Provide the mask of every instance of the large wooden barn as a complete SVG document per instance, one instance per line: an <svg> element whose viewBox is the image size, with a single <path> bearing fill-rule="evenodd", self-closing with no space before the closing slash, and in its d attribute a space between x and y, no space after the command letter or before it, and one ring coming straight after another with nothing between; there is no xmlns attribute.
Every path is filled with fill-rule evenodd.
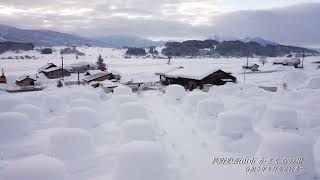
<svg viewBox="0 0 320 180"><path fill-rule="evenodd" d="M160 80L163 85L178 84L185 87L185 88L189 90L197 89L203 89L204 85L210 84L215 85L223 85L227 83L227 82L231 82L235 83L237 80L237 78L226 72L220 69L202 68L195 69L187 68L181 68L171 72L163 74L160 75Z"/></svg>
<svg viewBox="0 0 320 180"><path fill-rule="evenodd" d="M55 79L63 77L70 76L71 74L70 72L65 69L64 69L57 67L51 67L53 68L46 69L41 72L48 78L51 79Z"/></svg>

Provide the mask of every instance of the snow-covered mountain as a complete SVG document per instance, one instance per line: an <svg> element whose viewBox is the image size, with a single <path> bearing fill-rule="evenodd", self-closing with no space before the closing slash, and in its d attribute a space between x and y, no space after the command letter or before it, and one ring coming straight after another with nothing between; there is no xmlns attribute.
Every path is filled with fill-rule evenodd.
<svg viewBox="0 0 320 180"><path fill-rule="evenodd" d="M0 41L4 42L5 41L21 42L28 43L32 43L37 46L51 46L72 45L85 44L98 45L102 46L103 44L98 41L86 38L81 37L76 35L72 35L70 34L47 30L35 30L21 29L5 25L0 25Z"/></svg>
<svg viewBox="0 0 320 180"><path fill-rule="evenodd" d="M0 42L9 41L17 42L32 43L37 46L56 46L73 45L86 44L96 46L117 48L120 47L139 47L158 46L166 44L162 41L154 41L135 36L115 35L96 38L87 38L76 35L47 30L39 30L21 29L14 27L0 24Z"/></svg>

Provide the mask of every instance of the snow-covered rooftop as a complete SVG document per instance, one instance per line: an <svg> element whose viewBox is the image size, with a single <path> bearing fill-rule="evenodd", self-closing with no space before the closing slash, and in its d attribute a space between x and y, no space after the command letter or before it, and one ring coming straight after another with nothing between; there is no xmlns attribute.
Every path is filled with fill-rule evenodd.
<svg viewBox="0 0 320 180"><path fill-rule="evenodd" d="M96 79L110 74L109 72L100 72L98 73L84 77L83 80L87 81L91 81Z"/></svg>
<svg viewBox="0 0 320 180"><path fill-rule="evenodd" d="M191 67L184 67L165 74L166 77L179 78L184 78L191 79L200 80L219 70L219 69L214 68L210 67L197 67L196 69Z"/></svg>
<svg viewBox="0 0 320 180"><path fill-rule="evenodd" d="M165 68L159 71L155 72L155 75L164 75L173 71L183 68L183 66L170 66L167 68Z"/></svg>
<svg viewBox="0 0 320 180"><path fill-rule="evenodd" d="M93 63L85 61L81 61L81 62L74 63L69 66L72 67L78 67L89 66L87 65L92 66L94 66L92 67L98 66Z"/></svg>
<svg viewBox="0 0 320 180"><path fill-rule="evenodd" d="M46 65L42 66L39 70L39 72L43 71L47 69L51 66L53 66L57 67L55 64L51 63L47 63Z"/></svg>
<svg viewBox="0 0 320 180"><path fill-rule="evenodd" d="M55 71L61 69L60 67L51 67L53 68L46 69L41 72L50 72Z"/></svg>
<svg viewBox="0 0 320 180"><path fill-rule="evenodd" d="M20 76L15 80L20 81L21 81L28 78L31 79L35 80L37 78L32 77L29 75L23 75L21 76Z"/></svg>

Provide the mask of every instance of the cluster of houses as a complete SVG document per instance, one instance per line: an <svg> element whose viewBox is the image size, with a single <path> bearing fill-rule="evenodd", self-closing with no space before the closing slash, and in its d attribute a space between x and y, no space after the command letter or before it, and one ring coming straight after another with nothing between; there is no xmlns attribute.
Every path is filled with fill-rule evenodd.
<svg viewBox="0 0 320 180"><path fill-rule="evenodd" d="M65 79L65 85L82 84L90 84L93 82L101 82L106 80L110 80L119 81L120 75L113 72L113 73L105 71L98 70L94 64L87 63L80 63L74 64L66 68L60 67L52 63L48 63L41 67L38 71L37 75L34 76L30 75L25 75L15 78L15 85L25 90L32 90L38 88L39 82L37 82L38 74L43 74L47 79L54 79L59 80L63 78ZM73 72L78 74L82 73L82 79L77 81L74 83L68 79ZM0 77L0 83L7 84L7 79L2 69L2 73Z"/></svg>
<svg viewBox="0 0 320 180"><path fill-rule="evenodd" d="M164 86L172 84L178 84L182 86L186 89L191 91L195 89L208 89L214 85L223 85L228 82L237 82L237 78L231 75L231 73L226 72L220 69L214 69L207 67L197 68L197 70L190 67L176 66L168 66L168 69L161 72L156 72L155 75L159 76L159 82ZM59 67L52 63L48 63L39 69L37 73L42 74L48 79L55 79L59 80L64 78L64 85L87 84L91 85L94 87L103 87L107 92L111 91L120 84L120 77L119 73L106 71L97 70L96 67L82 63L81 66L77 66L76 68L73 66L65 68ZM38 74L34 77L30 75L24 75L17 78L15 84L20 87L34 87L38 85L37 78L38 80ZM145 82L141 83L127 82L123 84L134 89L141 89L141 86L145 88L147 84ZM0 83L7 83L6 78L3 71L0 77ZM73 73L78 73L78 81L74 80L76 76L68 78ZM79 75L81 72L81 80Z"/></svg>

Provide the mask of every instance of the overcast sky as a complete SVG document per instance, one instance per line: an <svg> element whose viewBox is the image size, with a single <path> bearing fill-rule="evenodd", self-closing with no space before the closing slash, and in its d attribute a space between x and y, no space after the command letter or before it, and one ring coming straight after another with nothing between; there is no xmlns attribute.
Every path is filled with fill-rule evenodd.
<svg viewBox="0 0 320 180"><path fill-rule="evenodd" d="M286 44L310 46L316 46L320 47L320 0L156 0L158 1L150 0L0 0L0 23L15 26L22 28L37 29L45 29L56 30L91 37L114 35L134 35L158 40L191 39L203 39L213 35L232 37L260 36L267 39Z"/></svg>

